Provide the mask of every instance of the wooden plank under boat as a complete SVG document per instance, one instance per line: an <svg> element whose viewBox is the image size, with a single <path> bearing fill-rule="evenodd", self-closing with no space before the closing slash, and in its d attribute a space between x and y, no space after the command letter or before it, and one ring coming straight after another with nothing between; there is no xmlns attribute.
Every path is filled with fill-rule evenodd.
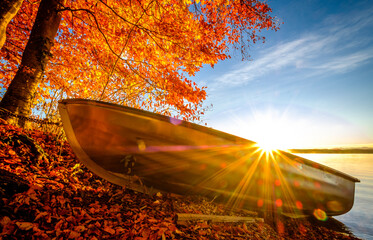
<svg viewBox="0 0 373 240"><path fill-rule="evenodd" d="M79 99L60 100L59 108L64 128L69 142L80 161L96 174L112 183L139 190L144 185L149 188L185 195L201 195L221 202L233 207L265 211L274 211L293 216L314 215L321 219L327 216L344 214L352 208L354 200L355 183L359 180L339 171L283 151L266 152L261 150L255 142L196 124L137 109L96 101Z"/></svg>

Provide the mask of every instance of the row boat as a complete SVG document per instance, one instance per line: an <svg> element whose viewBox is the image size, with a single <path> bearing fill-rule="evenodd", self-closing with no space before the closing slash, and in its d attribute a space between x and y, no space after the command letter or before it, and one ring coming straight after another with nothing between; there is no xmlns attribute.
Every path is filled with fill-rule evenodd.
<svg viewBox="0 0 373 240"><path fill-rule="evenodd" d="M86 167L99 176L115 184L141 191L147 189L185 195L198 195L213 199L230 207L262 211L273 211L295 217L307 215L313 215L320 219L330 216L343 214L353 208L355 185L359 180L342 172L284 151L264 151L255 142L210 128L185 121L133 108L97 101L81 99L67 99L59 102L59 110L67 139L78 158Z"/></svg>

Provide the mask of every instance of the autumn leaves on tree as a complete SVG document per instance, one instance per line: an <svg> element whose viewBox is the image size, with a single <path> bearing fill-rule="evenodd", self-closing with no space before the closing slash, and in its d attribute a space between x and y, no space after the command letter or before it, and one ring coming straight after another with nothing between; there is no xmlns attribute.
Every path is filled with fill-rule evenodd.
<svg viewBox="0 0 373 240"><path fill-rule="evenodd" d="M76 0L25 0L22 4L18 13L8 24L6 39L0 53L0 82L3 96L0 107L17 114L28 116L34 108L47 114L52 114L58 99L74 97L102 100L138 108L147 109L163 114L176 116L188 120L198 120L204 109L202 103L206 96L205 89L187 78L193 75L205 64L213 65L229 57L229 48L233 46L241 50L243 54L247 53L246 47L260 39L258 32L262 29L277 29L278 25L270 14L271 10L265 3L255 0L137 0L133 1L123 0ZM8 23L1 17L2 26ZM16 4L23 1L5 1Z"/></svg>

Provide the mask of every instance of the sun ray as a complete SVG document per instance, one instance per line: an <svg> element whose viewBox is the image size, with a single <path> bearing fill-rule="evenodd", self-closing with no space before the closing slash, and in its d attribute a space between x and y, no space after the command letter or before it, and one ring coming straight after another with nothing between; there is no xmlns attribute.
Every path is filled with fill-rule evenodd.
<svg viewBox="0 0 373 240"><path fill-rule="evenodd" d="M256 158L251 164L247 172L239 183L236 188L232 193L232 194L227 203L228 206L232 206L234 208L242 208L243 204L243 201L247 198L247 194L246 194L249 190L251 184L253 184L253 181L251 181L260 161L260 158Z"/></svg>
<svg viewBox="0 0 373 240"><path fill-rule="evenodd" d="M256 151L254 151L248 150L252 148L252 146L247 146L240 149L231 149L231 151L235 151L239 150L243 151L247 151L251 152L250 154L246 154L234 161L230 163L223 168L222 168L218 171L204 180L198 185L205 185L209 183L212 183L215 179L219 179L222 176L231 172L238 167L242 166L242 165L247 159L247 158L256 153Z"/></svg>
<svg viewBox="0 0 373 240"><path fill-rule="evenodd" d="M280 207L283 207L283 212L287 211L289 209L297 209L292 206L296 204L296 199L293 192L289 186L289 184L282 171L279 165L279 162L275 159L280 159L281 161L285 160L286 162L286 158L280 154L278 154L274 159L273 164L273 168L275 172L275 176L276 176L279 182L277 185L275 182L275 186L279 187L281 190L281 198L279 198L283 203L284 204Z"/></svg>

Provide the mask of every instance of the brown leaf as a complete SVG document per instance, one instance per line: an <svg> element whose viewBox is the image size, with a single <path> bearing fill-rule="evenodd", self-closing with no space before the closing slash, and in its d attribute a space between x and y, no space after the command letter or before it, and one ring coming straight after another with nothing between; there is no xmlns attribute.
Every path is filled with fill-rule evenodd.
<svg viewBox="0 0 373 240"><path fill-rule="evenodd" d="M42 212L40 213L35 217L34 222L41 218L42 217L48 215L48 212Z"/></svg>
<svg viewBox="0 0 373 240"><path fill-rule="evenodd" d="M106 228L105 226L103 230L108 233L111 234L115 234L115 230L108 226L106 226Z"/></svg>
<svg viewBox="0 0 373 240"><path fill-rule="evenodd" d="M55 226L55 230L59 229L59 231L61 227L64 222L64 220L60 220Z"/></svg>
<svg viewBox="0 0 373 240"><path fill-rule="evenodd" d="M33 223L29 222L16 222L16 226L17 225L19 229L27 231L33 228Z"/></svg>
<svg viewBox="0 0 373 240"><path fill-rule="evenodd" d="M10 222L11 222L11 220L8 216L4 216L0 221L0 225L4 227L6 225Z"/></svg>
<svg viewBox="0 0 373 240"><path fill-rule="evenodd" d="M75 222L76 220L74 216L70 216L66 218L66 221L71 222Z"/></svg>
<svg viewBox="0 0 373 240"><path fill-rule="evenodd" d="M205 230L200 230L199 229L198 234L202 236L207 235L207 231Z"/></svg>
<svg viewBox="0 0 373 240"><path fill-rule="evenodd" d="M69 237L67 238L71 239L75 239L79 237L80 237L80 233L79 233L75 231L70 231Z"/></svg>
<svg viewBox="0 0 373 240"><path fill-rule="evenodd" d="M16 152L10 149L9 152L10 155L16 155Z"/></svg>
<svg viewBox="0 0 373 240"><path fill-rule="evenodd" d="M3 227L3 231L2 231L1 235L12 235L15 230L15 226L13 223L12 225L10 221L8 224Z"/></svg>
<svg viewBox="0 0 373 240"><path fill-rule="evenodd" d="M82 225L75 227L75 229L74 230L78 232L82 232L86 230L85 226L83 225Z"/></svg>
<svg viewBox="0 0 373 240"><path fill-rule="evenodd" d="M149 218L148 221L150 223L156 223L159 221L157 219L153 218Z"/></svg>
<svg viewBox="0 0 373 240"><path fill-rule="evenodd" d="M96 227L100 228L101 227L101 223L97 221L96 220L95 225Z"/></svg>

